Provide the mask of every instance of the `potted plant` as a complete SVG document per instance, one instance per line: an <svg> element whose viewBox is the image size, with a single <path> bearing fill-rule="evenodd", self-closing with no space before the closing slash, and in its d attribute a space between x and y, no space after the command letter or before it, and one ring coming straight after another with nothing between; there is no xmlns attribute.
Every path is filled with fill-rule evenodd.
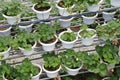
<svg viewBox="0 0 120 80"><path fill-rule="evenodd" d="M110 11L106 11L102 12L103 16L103 18L105 21L109 21L113 19L116 12L116 10L108 10ZM109 9L113 7L111 5L107 5L103 7L105 8L103 9Z"/></svg>
<svg viewBox="0 0 120 80"><path fill-rule="evenodd" d="M4 28L4 24L7 24L3 16L2 17L2 12L0 12L0 25L2 25L3 27L0 27L0 36L6 36L10 35L11 31L10 32L11 28L10 26L6 27L5 26Z"/></svg>
<svg viewBox="0 0 120 80"><path fill-rule="evenodd" d="M1 59L5 59L9 57L9 53L11 52L9 52L11 49L11 45L10 41L12 40L11 37L0 37L0 55Z"/></svg>
<svg viewBox="0 0 120 80"><path fill-rule="evenodd" d="M71 23L71 20L74 18L70 18L66 19L59 19L60 23L60 25L61 27L66 28L70 27Z"/></svg>
<svg viewBox="0 0 120 80"><path fill-rule="evenodd" d="M43 48L43 50L48 51L53 51L55 48L55 44L57 43L58 39L56 35L55 34L56 30L60 29L59 28L59 25L57 24L52 25L54 26L47 24L43 24L45 23L38 25L37 25L36 29L38 33L39 39L39 41Z"/></svg>
<svg viewBox="0 0 120 80"><path fill-rule="evenodd" d="M99 10L101 2L102 4L103 2L103 0L86 0L86 3L88 3L88 9L87 7L88 11L90 11L94 12Z"/></svg>
<svg viewBox="0 0 120 80"><path fill-rule="evenodd" d="M116 46L112 45L111 44L108 40L104 46L96 46L96 50L99 55L104 63L106 63L108 67L108 71L109 70L115 67L115 64L118 64L120 61L120 57L118 56L118 52L119 50Z"/></svg>
<svg viewBox="0 0 120 80"><path fill-rule="evenodd" d="M61 61L63 65L67 71L67 72L69 75L77 75L80 69L82 68L83 64L80 58L79 57L78 55L81 53L77 53L77 52L75 52L74 50L69 49L61 53L60 54ZM81 54L82 54L82 53Z"/></svg>
<svg viewBox="0 0 120 80"><path fill-rule="evenodd" d="M83 46L84 45L89 45L93 44L94 40L94 37L96 37L96 30L88 28L89 27L85 24L83 24L80 31L78 32L78 36L81 38Z"/></svg>
<svg viewBox="0 0 120 80"><path fill-rule="evenodd" d="M92 13L88 14L82 15L83 21L84 23L89 25L94 23L96 18L97 18L98 14L99 13Z"/></svg>
<svg viewBox="0 0 120 80"><path fill-rule="evenodd" d="M43 69L46 73L49 78L54 78L58 76L58 72L60 71L61 67L61 62L59 57L58 59L58 56L51 52L51 53L44 54L42 55L43 59Z"/></svg>
<svg viewBox="0 0 120 80"><path fill-rule="evenodd" d="M20 15L22 11L23 6L22 5L18 0L12 0L8 2L7 1L5 2L6 1L1 2L0 7L1 5L3 15L7 20L8 23L14 25L12 24L16 24L15 23L20 21Z"/></svg>
<svg viewBox="0 0 120 80"><path fill-rule="evenodd" d="M17 65L16 68L23 76L19 77L20 79L21 80L39 80L40 74L42 73L42 69L40 65L38 64L37 64L30 62L31 61L27 58L25 58L20 65Z"/></svg>
<svg viewBox="0 0 120 80"><path fill-rule="evenodd" d="M37 15L37 17L40 21L41 19L45 19L49 18L49 15L52 8L50 5L50 3L46 0L31 0L34 4L32 8L32 9Z"/></svg>
<svg viewBox="0 0 120 80"><path fill-rule="evenodd" d="M11 26L7 26L7 27L3 25L3 27L0 27L0 34L1 38L3 36L10 36L12 27Z"/></svg>
<svg viewBox="0 0 120 80"><path fill-rule="evenodd" d="M106 24L102 25L98 25L96 28L97 33L99 37L100 38L104 40L109 40L107 39L112 40L113 40L117 38L118 35L120 35L119 28L120 28L119 25L120 22L115 20L114 22L113 20L111 21Z"/></svg>
<svg viewBox="0 0 120 80"><path fill-rule="evenodd" d="M68 49L73 48L75 43L78 39L77 34L73 32L69 31L64 31L59 34L59 39L62 43L62 45L63 47Z"/></svg>
<svg viewBox="0 0 120 80"><path fill-rule="evenodd" d="M1 65L1 72L3 76L3 79L6 80L20 80L19 77L23 75L17 70L17 69L12 66L11 66L7 63L4 61L2 61L0 67Z"/></svg>
<svg viewBox="0 0 120 80"><path fill-rule="evenodd" d="M59 13L61 16L67 16L71 14L71 12L75 5L73 4L75 4L75 0L60 0L56 5L57 9L58 7Z"/></svg>
<svg viewBox="0 0 120 80"><path fill-rule="evenodd" d="M35 15L31 12L30 13L30 8L28 7L26 7L24 12L21 16L21 22L23 23L19 24L19 27L21 31L24 30L25 30L30 33L32 30L33 23L29 23L28 21L32 21L32 18L31 17ZM27 23L26 24L26 22L27 22Z"/></svg>
<svg viewBox="0 0 120 80"><path fill-rule="evenodd" d="M101 62L100 56L97 54L93 54L83 53L85 54L81 54L79 55L83 62L83 63L87 69L87 70L91 72L96 73L102 76L106 76L108 74L107 65L105 63Z"/></svg>
<svg viewBox="0 0 120 80"><path fill-rule="evenodd" d="M36 42L34 34L30 33L25 32L27 31L21 31L23 32L19 32L16 37L12 42L13 46L12 44L12 48L16 50L16 49L20 49L23 54L26 55L30 55L34 53L35 52L34 48L35 48L37 43Z"/></svg>

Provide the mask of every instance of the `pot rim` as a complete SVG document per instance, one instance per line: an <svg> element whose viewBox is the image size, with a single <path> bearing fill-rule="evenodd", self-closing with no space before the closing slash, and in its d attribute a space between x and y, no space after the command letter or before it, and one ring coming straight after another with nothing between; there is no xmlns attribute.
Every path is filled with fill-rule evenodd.
<svg viewBox="0 0 120 80"><path fill-rule="evenodd" d="M70 33L71 31L64 31L59 34L59 37L58 37L60 41L66 43L70 44L70 43L73 43L76 42L78 40L78 36L76 35L76 39L72 41L69 41L70 42L62 40L61 37L65 33L67 32ZM77 34L75 33L75 34Z"/></svg>
<svg viewBox="0 0 120 80"><path fill-rule="evenodd" d="M37 4L38 3L34 4L33 3L32 9L34 12L39 13L43 13L50 12L52 9L51 5L50 8L48 10L44 11L39 11L34 8Z"/></svg>
<svg viewBox="0 0 120 80"><path fill-rule="evenodd" d="M12 27L10 25L10 27L4 30L1 30L0 32L5 32L11 30Z"/></svg>
<svg viewBox="0 0 120 80"><path fill-rule="evenodd" d="M40 72L36 75L31 78L34 78L38 76L42 73L42 68L39 64L33 63L32 64L40 69Z"/></svg>
<svg viewBox="0 0 120 80"><path fill-rule="evenodd" d="M45 68L43 64L42 69L47 73L54 73L60 71L61 67L61 64L58 69L53 71L49 71L46 69Z"/></svg>
<svg viewBox="0 0 120 80"><path fill-rule="evenodd" d="M75 69L72 69L64 65L64 66L67 70L74 71L80 70L83 66L83 64L82 62L81 66Z"/></svg>
<svg viewBox="0 0 120 80"><path fill-rule="evenodd" d="M44 45L47 46L53 45L57 43L58 42L58 38L55 34L56 40L53 42L48 44L47 42L47 44L42 42L39 40L39 43L44 46Z"/></svg>
<svg viewBox="0 0 120 80"><path fill-rule="evenodd" d="M82 39L89 39L93 38L97 36L97 34L95 34L90 38L82 38L80 34L81 31L84 31L82 30L81 30L79 31L78 32L78 36ZM89 28L86 30L90 30L88 31L93 30L95 33L96 31L96 30Z"/></svg>
<svg viewBox="0 0 120 80"><path fill-rule="evenodd" d="M83 18L92 19L96 18L98 15L98 14L97 12L94 16L90 17L88 17L84 15L82 15Z"/></svg>

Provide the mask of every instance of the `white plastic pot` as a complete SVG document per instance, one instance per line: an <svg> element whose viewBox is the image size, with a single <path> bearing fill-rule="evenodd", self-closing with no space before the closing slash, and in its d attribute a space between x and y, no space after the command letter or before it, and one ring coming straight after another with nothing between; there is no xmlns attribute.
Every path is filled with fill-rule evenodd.
<svg viewBox="0 0 120 80"><path fill-rule="evenodd" d="M76 69L71 69L65 66L66 70L67 68L67 73L70 75L74 76L78 74L79 70L82 68L83 64L78 68Z"/></svg>
<svg viewBox="0 0 120 80"><path fill-rule="evenodd" d="M24 30L30 33L32 30L32 28L33 24L29 24L27 25L19 25L20 30L23 31Z"/></svg>
<svg viewBox="0 0 120 80"><path fill-rule="evenodd" d="M32 8L32 9L36 14L38 19L40 20L44 19L48 19L50 14L50 12L52 9L52 8L51 6L48 10L44 11L39 11L34 8L36 5L35 3Z"/></svg>
<svg viewBox="0 0 120 80"><path fill-rule="evenodd" d="M1 52L0 51L0 55L3 55L4 56L3 60L4 59L8 58L10 53L11 47L9 47L7 51Z"/></svg>
<svg viewBox="0 0 120 80"><path fill-rule="evenodd" d="M88 9L88 11L93 12L98 11L100 7L101 6L97 4L93 4L95 5L90 6L86 9Z"/></svg>
<svg viewBox="0 0 120 80"><path fill-rule="evenodd" d="M20 15L14 16L8 16L4 14L3 13L3 17L5 17L6 18L8 23L12 25L16 23L20 22Z"/></svg>
<svg viewBox="0 0 120 80"><path fill-rule="evenodd" d="M98 14L97 12L94 16L90 17L88 17L84 15L82 15L83 21L84 23L89 25L94 23L96 18L98 15Z"/></svg>
<svg viewBox="0 0 120 80"><path fill-rule="evenodd" d="M57 70L53 71L49 71L44 68L44 65L43 68L43 72L44 70L49 78L54 78L58 76L58 72L60 71L61 67L61 65Z"/></svg>
<svg viewBox="0 0 120 80"><path fill-rule="evenodd" d="M59 19L61 27L66 28L68 28L71 24L71 20L74 18L69 18L71 19Z"/></svg>
<svg viewBox="0 0 120 80"><path fill-rule="evenodd" d="M39 80L40 76L42 72L42 67L38 64L34 64L36 63L32 64L40 69L40 72L36 75L32 77L32 80Z"/></svg>
<svg viewBox="0 0 120 80"><path fill-rule="evenodd" d="M112 13L108 12L102 12L103 16L103 18L105 21L109 21L113 19L116 12L110 12Z"/></svg>
<svg viewBox="0 0 120 80"><path fill-rule="evenodd" d="M55 35L56 38L55 42L47 44L40 41L39 41L42 46L43 50L46 51L53 51L55 49L55 45L58 41L57 35L56 37Z"/></svg>
<svg viewBox="0 0 120 80"><path fill-rule="evenodd" d="M102 4L104 0L101 0L97 3L99 4L94 4L90 6L89 5L87 9L89 10L87 11L93 12L98 11L100 8L100 4Z"/></svg>
<svg viewBox="0 0 120 80"><path fill-rule="evenodd" d="M80 32L82 31L81 29L78 33L78 35L81 39L82 44L88 46L86 45L90 45L93 44L94 40L94 37L96 37L96 34L94 35L90 38L85 38L85 39L81 37ZM95 32L97 31L93 29L87 29L88 31L93 30Z"/></svg>
<svg viewBox="0 0 120 80"><path fill-rule="evenodd" d="M33 45L31 50L26 50L23 48L19 47L19 48L23 54L27 56L28 55L30 55L36 52L34 49L36 47L37 43L36 41L34 45Z"/></svg>
<svg viewBox="0 0 120 80"><path fill-rule="evenodd" d="M120 7L120 0L111 0L111 5L115 7Z"/></svg>
<svg viewBox="0 0 120 80"><path fill-rule="evenodd" d="M0 36L9 36L11 33L11 28L13 27L10 27L5 30L1 30L0 32Z"/></svg>
<svg viewBox="0 0 120 80"><path fill-rule="evenodd" d="M67 16L71 14L67 11L68 9L68 8L63 8L58 5L59 1L56 5L57 9L58 7L59 13L61 16ZM75 5L72 5L69 9L70 9L74 8Z"/></svg>
<svg viewBox="0 0 120 80"><path fill-rule="evenodd" d="M70 42L62 40L61 37L64 33L68 32L70 31L64 31L59 34L59 39L62 43L62 46L67 49L73 48L75 44L75 43L78 39L77 35L76 38L76 39Z"/></svg>

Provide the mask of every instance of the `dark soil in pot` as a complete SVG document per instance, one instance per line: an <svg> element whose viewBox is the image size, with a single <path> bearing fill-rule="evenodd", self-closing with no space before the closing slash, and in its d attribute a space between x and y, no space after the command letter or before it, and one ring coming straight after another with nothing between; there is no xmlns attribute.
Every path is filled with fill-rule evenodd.
<svg viewBox="0 0 120 80"><path fill-rule="evenodd" d="M58 7L59 6L63 8L70 7L74 4L71 4L67 6L65 6L63 1L61 1L58 3Z"/></svg>
<svg viewBox="0 0 120 80"><path fill-rule="evenodd" d="M45 7L41 7L39 8L37 7L41 4L36 4L35 7L36 10L41 11L45 11L49 9L50 9L50 5L47 3L42 3L45 5L49 5Z"/></svg>
<svg viewBox="0 0 120 80"><path fill-rule="evenodd" d="M6 22L0 22L0 25L4 25L8 23Z"/></svg>
<svg viewBox="0 0 120 80"><path fill-rule="evenodd" d="M59 69L60 66L58 66L55 68L51 67L47 68L49 67L44 67L46 70L50 71L54 71L58 69Z"/></svg>
<svg viewBox="0 0 120 80"><path fill-rule="evenodd" d="M74 32L78 32L80 30L80 26L75 26L77 27L70 27L70 29Z"/></svg>
<svg viewBox="0 0 120 80"><path fill-rule="evenodd" d="M55 42L57 38L55 36L53 39L49 40L46 42L41 41L44 42L42 43L49 44Z"/></svg>
<svg viewBox="0 0 120 80"><path fill-rule="evenodd" d="M5 30L9 28L0 28L0 31L4 31Z"/></svg>

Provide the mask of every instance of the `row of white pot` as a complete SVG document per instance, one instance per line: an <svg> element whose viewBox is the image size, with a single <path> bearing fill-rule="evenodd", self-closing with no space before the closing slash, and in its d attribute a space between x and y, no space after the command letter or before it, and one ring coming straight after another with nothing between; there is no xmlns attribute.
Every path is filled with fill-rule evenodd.
<svg viewBox="0 0 120 80"><path fill-rule="evenodd" d="M98 14L97 12L94 16L88 17L84 15L82 15L83 19L83 21L84 23L89 25L94 23L98 15ZM60 24L63 28L67 28L70 27L71 23L71 20L74 18L71 18L67 19L59 19L60 23ZM117 12L107 13L109 12L103 12L103 17L105 21L108 21L113 19L114 18L114 14ZM20 30L23 31L21 30L26 30L27 32L31 32L32 30L32 28L33 24L29 24L27 25L19 25ZM5 30L1 30L0 32L0 36L6 36L10 35L11 31L10 31L12 27L10 27Z"/></svg>
<svg viewBox="0 0 120 80"><path fill-rule="evenodd" d="M53 71L49 71L44 68L44 67L43 65L43 69L46 73L49 78L53 78L58 76L58 74L62 67L60 66L57 70ZM82 69L83 65L83 63L81 66L75 69L68 68L67 66L62 66L66 68L64 69L66 69L68 74L73 76L78 74L79 70Z"/></svg>
<svg viewBox="0 0 120 80"><path fill-rule="evenodd" d="M24 30L30 33L32 30L32 28L33 24L28 24L26 25L19 25L19 27L20 31ZM12 33L11 32L12 27L9 27L4 30L0 30L0 36L8 36Z"/></svg>
<svg viewBox="0 0 120 80"><path fill-rule="evenodd" d="M97 12L94 16L89 16L89 17L85 15L82 15L83 21L85 24L89 25L94 23L97 18L98 14ZM71 23L72 19L73 21L73 16L72 18L66 19L59 19L61 27L66 28L70 27ZM104 21L109 21L113 19L114 19L114 14L115 16L116 11L114 12L110 12L112 13L106 12L102 12Z"/></svg>
<svg viewBox="0 0 120 80"><path fill-rule="evenodd" d="M94 16L90 16L90 17L83 15L82 14L83 21L84 23L90 25L88 24L93 24L94 23L96 18L97 18L98 14L97 12ZM112 20L113 19L116 12L117 11L113 12L102 12L103 16L103 19L106 21ZM65 28L69 27L70 25L70 21L74 18L70 18L68 19L59 19L60 23L61 26ZM25 25L19 25L19 26L21 30L24 29L25 29L29 32L33 31L32 30L31 28L33 24L31 24L27 25L23 26ZM12 22L14 21L10 19L8 22L9 24L9 21L13 21ZM41 18L43 16L42 14ZM46 16L46 15L45 14L45 16ZM6 18L7 18L7 17L6 16ZM11 25L11 22L10 23ZM13 24L14 24L14 23L13 22Z"/></svg>
<svg viewBox="0 0 120 80"><path fill-rule="evenodd" d="M34 8L36 4L34 4L32 8L32 10L36 13L37 17L39 20L44 19L48 19L50 14L50 12L52 9L52 8L51 6L48 10L44 11L39 11ZM9 24L15 24L16 22L20 22L20 15L14 16L8 16L4 14L3 15L7 20ZM59 14L63 16L67 16L71 14L69 12L68 14L67 8L64 8L60 7L57 3L56 6L59 10ZM89 7L88 10L91 11L98 11L101 3L103 2L103 0L99 0L101 1L97 4L99 5L94 5ZM119 6L120 6L120 5L118 5L119 2L120 4L120 1L118 0L114 1L115 0L111 0L111 4L115 6ZM74 5L69 8L72 8L76 5ZM117 3L115 2L117 1ZM115 5L116 3L117 5ZM103 14L105 14L104 12ZM97 8L96 9L96 7L97 7Z"/></svg>
<svg viewBox="0 0 120 80"><path fill-rule="evenodd" d="M59 37L55 36L56 38L56 40L52 43L47 44L40 41L38 42L41 44L44 51L53 51L55 48L55 46L58 41L58 38L62 43L62 47L68 49L73 48L75 44L75 43L78 39L78 37L80 37L82 44L88 46L86 45L90 45L93 44L94 40L94 37L96 37L96 34L90 38L85 38L85 39L80 36L79 33L83 30L81 30L77 33L79 34L75 33L76 35L76 39L72 41L68 42L70 41L65 41L61 39L61 35L62 35L67 32L72 32L70 31L64 31L59 34ZM23 48L19 47L19 48L24 55L30 55L37 52L35 50L37 43L36 41L34 45L33 45L31 50L26 50ZM4 56L4 59L8 58L8 57L10 53L11 48L10 47L7 51L3 52L0 53ZM92 30L96 32L94 29L89 29L87 30Z"/></svg>
<svg viewBox="0 0 120 80"><path fill-rule="evenodd" d="M44 68L44 66L41 67L39 64L35 64L33 63L34 66L38 67L40 71L39 72L37 75L33 76L31 80L39 80L40 78L40 76L42 73L43 70L47 75L49 78L54 78L58 76L59 72L60 71L62 67L60 66L57 70L53 71L48 71L48 70ZM65 66L65 67L67 70L67 72L68 74L73 76L78 74L79 70L81 69L83 65L82 64L79 68L75 69L71 69ZM9 79L6 79L4 75L3 76L4 80L7 80ZM16 80L15 78L14 80Z"/></svg>

